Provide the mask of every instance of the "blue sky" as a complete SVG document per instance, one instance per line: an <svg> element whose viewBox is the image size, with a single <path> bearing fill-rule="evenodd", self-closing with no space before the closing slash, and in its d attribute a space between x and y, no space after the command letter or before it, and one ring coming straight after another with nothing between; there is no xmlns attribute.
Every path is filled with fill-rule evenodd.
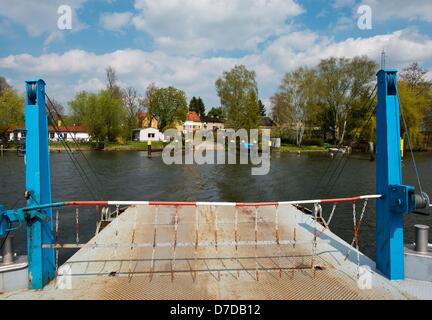
<svg viewBox="0 0 432 320"><path fill-rule="evenodd" d="M116 68L121 86L135 86L141 94L152 81L161 86L173 85L185 91L188 97L202 96L208 109L219 104L213 83L221 74L236 64L243 64L256 71L260 95L268 108L271 95L276 91L283 74L303 65L314 66L322 59L332 56L352 56L365 54L379 63L381 50L386 49L388 67L401 69L414 60L432 70L432 1L428 0L328 0L128 0L0 0L0 73L21 92L26 78L41 78L46 79L48 95L65 104L80 90L97 91L105 86L105 70L109 65ZM69 5L72 9L72 30L59 30L56 23L60 16L56 11L60 5ZM372 11L372 30L362 30L357 26L359 5L368 5Z"/></svg>

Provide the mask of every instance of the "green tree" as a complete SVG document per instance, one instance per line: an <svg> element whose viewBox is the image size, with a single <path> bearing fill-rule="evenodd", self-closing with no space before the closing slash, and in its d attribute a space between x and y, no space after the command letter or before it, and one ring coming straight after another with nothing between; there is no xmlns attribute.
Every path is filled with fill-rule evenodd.
<svg viewBox="0 0 432 320"><path fill-rule="evenodd" d="M0 77L0 96L6 88L10 87L5 78L1 76Z"/></svg>
<svg viewBox="0 0 432 320"><path fill-rule="evenodd" d="M290 104L289 100L287 96L281 92L277 92L277 93L273 95L270 99L271 103L271 115L274 122L276 126L276 135L279 137L283 137L289 130L289 126L292 121L292 115L291 110L289 106Z"/></svg>
<svg viewBox="0 0 432 320"><path fill-rule="evenodd" d="M203 116L205 115L205 106L203 101L200 97L196 98L195 95L191 100L189 104L189 111L193 111L197 113L198 115Z"/></svg>
<svg viewBox="0 0 432 320"><path fill-rule="evenodd" d="M401 120L401 130L404 136L408 132L410 136L411 144L414 149L422 149L427 147L427 141L424 133L432 131L432 120L430 115L432 110L432 96L431 91L432 83L426 77L427 71L416 62L411 64L401 72L398 90L400 101L402 114L405 118L407 126L405 129L405 123Z"/></svg>
<svg viewBox="0 0 432 320"><path fill-rule="evenodd" d="M7 142L8 139L7 134L9 129L14 126L18 125L23 124L24 120L24 103L25 105L24 97L18 94L13 88L9 86L5 86L0 96L0 138L3 142Z"/></svg>
<svg viewBox="0 0 432 320"><path fill-rule="evenodd" d="M122 100L116 97L113 97L111 92L107 90L102 90L97 94L85 92L79 92L73 101L69 102L72 112L72 117L76 124L85 125L93 139L99 142L104 141L115 141L120 135L124 134L124 124L126 115Z"/></svg>
<svg viewBox="0 0 432 320"><path fill-rule="evenodd" d="M153 97L155 96L155 92L159 89L154 82L153 82L149 84L146 89L145 95L142 100L141 105L142 103L143 110L147 110L148 111L152 102Z"/></svg>
<svg viewBox="0 0 432 320"><path fill-rule="evenodd" d="M321 60L318 69L319 82L317 86L318 90L317 95L320 99L319 103L322 111L323 127L330 129L335 143L342 144L346 136L347 131L351 131L349 127L350 119L355 107L363 106L368 103L367 98L373 90L375 79L375 75L377 67L376 63L365 56L351 58L332 58Z"/></svg>
<svg viewBox="0 0 432 320"><path fill-rule="evenodd" d="M127 131L128 128L125 126L126 114L121 97L115 96L110 92L106 90L102 90L98 96L98 106L106 129L106 133L105 140L114 141L121 136L125 136L128 132Z"/></svg>
<svg viewBox="0 0 432 320"><path fill-rule="evenodd" d="M278 91L273 99L273 114L274 120L279 127L285 128L294 128L296 143L299 147L302 143L307 123L310 123L314 118L317 100L316 87L317 79L317 75L315 70L304 67L300 67L292 72L285 74Z"/></svg>
<svg viewBox="0 0 432 320"><path fill-rule="evenodd" d="M214 107L208 112L208 116L220 119L224 119L223 107Z"/></svg>
<svg viewBox="0 0 432 320"><path fill-rule="evenodd" d="M265 106L262 102L261 100L258 100L259 107L260 111L260 115L262 116L266 116L266 110Z"/></svg>
<svg viewBox="0 0 432 320"><path fill-rule="evenodd" d="M245 66L241 65L237 65L232 70L223 72L223 76L216 81L216 85L217 93L220 99L223 110L226 117L226 127L237 130L241 128L248 130L259 127L260 123L260 110L258 102L258 91L255 72L247 70Z"/></svg>
<svg viewBox="0 0 432 320"><path fill-rule="evenodd" d="M179 122L184 122L186 119L188 110L188 106L185 93L171 86L166 88L159 88L153 91L149 100L149 106L148 111L150 115L150 118L155 118L158 122L158 129L162 131L168 128L173 127Z"/></svg>

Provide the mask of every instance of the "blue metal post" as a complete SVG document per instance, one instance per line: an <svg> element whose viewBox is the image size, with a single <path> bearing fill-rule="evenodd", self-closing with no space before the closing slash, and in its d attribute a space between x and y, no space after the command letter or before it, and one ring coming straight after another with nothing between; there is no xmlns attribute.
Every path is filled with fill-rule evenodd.
<svg viewBox="0 0 432 320"><path fill-rule="evenodd" d="M377 75L378 81L378 98L376 132L377 141L376 184L377 193L384 196L377 201L376 214L376 267L387 277L392 280L404 279L404 248L403 225L403 214L409 212L410 200L408 194L413 191L413 187L403 186L402 181L401 155L400 148L400 108L397 89L397 70L380 70Z"/></svg>
<svg viewBox="0 0 432 320"><path fill-rule="evenodd" d="M27 206L33 206L43 204L51 203L50 167L48 143L48 123L46 110L45 93L45 83L42 79L35 81L26 81L26 108L25 112L26 132L26 191L29 196L27 200ZM27 222L27 240L29 271L29 288L36 289L43 288L50 280L54 279L55 271L55 262L54 249L43 249L42 244L54 244L52 216L52 209L44 209L43 211L46 215L46 219L42 219L36 215Z"/></svg>

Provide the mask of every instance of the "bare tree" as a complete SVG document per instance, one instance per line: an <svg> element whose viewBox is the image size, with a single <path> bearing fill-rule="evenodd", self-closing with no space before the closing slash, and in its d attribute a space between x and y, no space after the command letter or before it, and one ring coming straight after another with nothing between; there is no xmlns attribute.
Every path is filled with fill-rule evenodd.
<svg viewBox="0 0 432 320"><path fill-rule="evenodd" d="M153 82L148 85L146 90L145 95L142 100L142 105L145 110L148 110L151 104L151 102L154 97L155 92L159 89L154 82Z"/></svg>
<svg viewBox="0 0 432 320"><path fill-rule="evenodd" d="M272 97L273 113L274 120L279 127L286 127L288 126L294 128L296 133L296 145L301 146L303 139L306 124L308 117L311 117L311 108L314 104L316 99L315 86L316 88L316 70L301 67L285 75L283 79L278 92Z"/></svg>
<svg viewBox="0 0 432 320"><path fill-rule="evenodd" d="M0 77L0 96L6 88L10 87L5 78L1 76Z"/></svg>
<svg viewBox="0 0 432 320"><path fill-rule="evenodd" d="M54 99L50 99L47 104L47 108L49 113L58 121L60 120L59 118L65 115L65 109L63 105L61 103Z"/></svg>
<svg viewBox="0 0 432 320"><path fill-rule="evenodd" d="M107 89L111 94L111 95L115 97L120 98L122 97L122 93L120 88L117 83L118 79L117 80L117 75L115 70L113 67L109 66L106 70L107 85Z"/></svg>
<svg viewBox="0 0 432 320"><path fill-rule="evenodd" d="M426 77L427 71L418 64L418 62L413 62L406 68L401 72L400 76L402 80L408 83L410 89L417 89L417 95L432 87L432 82L427 80Z"/></svg>
<svg viewBox="0 0 432 320"><path fill-rule="evenodd" d="M142 106L141 99L138 95L136 89L132 87L129 87L123 90L123 105L126 110L127 114L127 124L130 133L138 124L139 120L138 114L142 111Z"/></svg>

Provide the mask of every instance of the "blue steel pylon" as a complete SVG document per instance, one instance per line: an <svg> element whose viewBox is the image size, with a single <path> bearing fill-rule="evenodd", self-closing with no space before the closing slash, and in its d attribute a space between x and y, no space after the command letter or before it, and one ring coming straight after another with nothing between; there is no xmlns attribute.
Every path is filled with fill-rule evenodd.
<svg viewBox="0 0 432 320"><path fill-rule="evenodd" d="M404 278L404 253L403 218L404 214L412 212L415 208L414 187L402 185L402 175L400 141L400 107L398 95L397 76L397 70L380 70L377 75L378 85L378 102L376 120L376 140L377 145L376 179L376 192L383 196L377 200L376 209L376 267L391 280L399 280Z"/></svg>
<svg viewBox="0 0 432 320"><path fill-rule="evenodd" d="M27 201L26 206L32 206L51 203L50 163L49 159L48 132L48 122L46 110L45 93L45 83L42 79L35 81L26 81L26 105L25 112L26 134L26 187ZM40 210L43 212L30 214L33 217L27 221L27 242L29 273L29 288L36 289L43 288L50 280L54 279L55 273L55 258L54 249L50 248L42 248L43 244L54 244L52 213L52 208ZM41 213L45 217L43 220Z"/></svg>

